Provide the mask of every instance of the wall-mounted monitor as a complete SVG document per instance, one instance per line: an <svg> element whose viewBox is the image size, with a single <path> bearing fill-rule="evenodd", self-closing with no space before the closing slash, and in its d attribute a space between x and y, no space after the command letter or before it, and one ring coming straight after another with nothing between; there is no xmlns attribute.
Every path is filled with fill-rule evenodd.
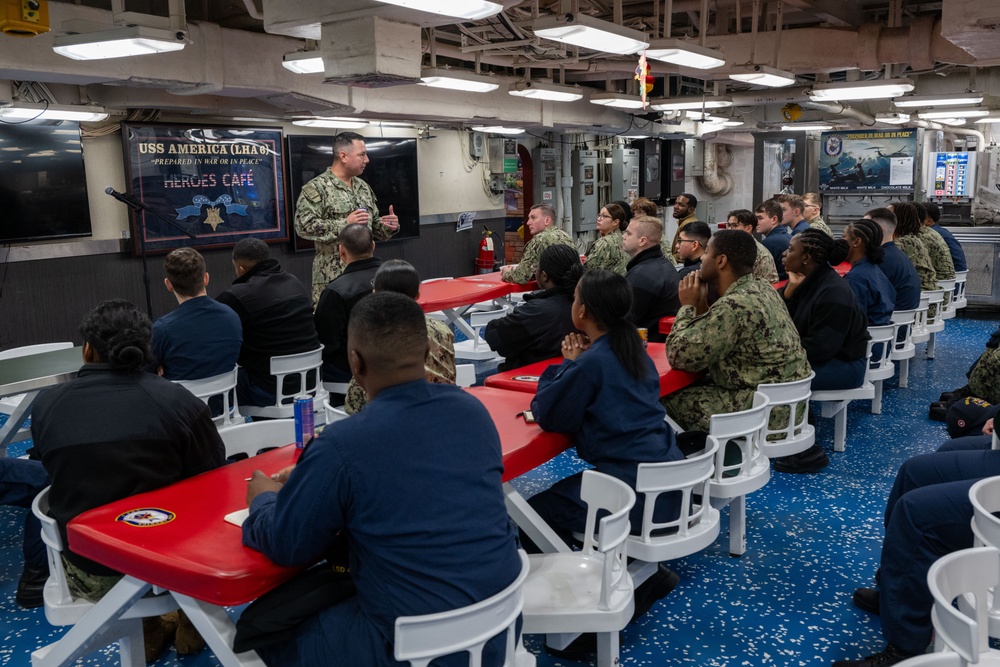
<svg viewBox="0 0 1000 667"><path fill-rule="evenodd" d="M383 138L371 137L366 139L366 146L369 162L361 177L375 193L380 214L387 214L391 204L400 221L400 230L393 236L392 241L419 237L419 210L417 151L417 138ZM303 185L329 168L333 162L332 135L287 136L290 192L290 219L294 219L295 206ZM303 250L312 247L312 243L293 234L295 250Z"/></svg>
<svg viewBox="0 0 1000 667"><path fill-rule="evenodd" d="M18 123L0 123L0 239L0 243L70 237L89 236L92 231L79 123L69 122L33 121Z"/></svg>

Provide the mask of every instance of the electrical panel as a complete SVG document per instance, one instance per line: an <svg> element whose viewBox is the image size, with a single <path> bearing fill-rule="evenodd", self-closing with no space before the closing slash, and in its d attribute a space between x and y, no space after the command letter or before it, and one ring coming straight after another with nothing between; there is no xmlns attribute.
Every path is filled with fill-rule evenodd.
<svg viewBox="0 0 1000 667"><path fill-rule="evenodd" d="M573 182L571 193L573 228L574 232L592 231L596 229L596 219L599 211L598 196L598 152L591 150L573 150L571 156L571 171Z"/></svg>
<svg viewBox="0 0 1000 667"><path fill-rule="evenodd" d="M639 191L641 176L641 171L639 150L631 148L614 148L611 153L611 201L623 200L631 204L639 197Z"/></svg>
<svg viewBox="0 0 1000 667"><path fill-rule="evenodd" d="M558 151L554 148L548 148L536 147L532 152L532 159L534 170L533 196L535 204L545 204L555 208L558 200L558 176L559 168Z"/></svg>

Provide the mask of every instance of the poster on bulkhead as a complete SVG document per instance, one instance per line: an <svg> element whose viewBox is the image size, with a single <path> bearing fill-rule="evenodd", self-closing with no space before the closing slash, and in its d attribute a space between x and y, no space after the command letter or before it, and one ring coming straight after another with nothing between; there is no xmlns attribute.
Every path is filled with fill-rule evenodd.
<svg viewBox="0 0 1000 667"><path fill-rule="evenodd" d="M841 191L907 191L913 189L915 176L915 159L917 148L917 129L900 129L896 130L859 130L828 132L822 133L819 166L819 186L820 190Z"/></svg>
<svg viewBox="0 0 1000 667"><path fill-rule="evenodd" d="M122 123L122 133L129 193L147 207L197 236L191 239L146 210L133 216L133 237L143 234L147 252L161 252L184 246L207 247L231 245L248 236L254 236L266 241L286 240L288 236L285 209L282 140L281 130L222 127L193 127L181 125Z"/></svg>

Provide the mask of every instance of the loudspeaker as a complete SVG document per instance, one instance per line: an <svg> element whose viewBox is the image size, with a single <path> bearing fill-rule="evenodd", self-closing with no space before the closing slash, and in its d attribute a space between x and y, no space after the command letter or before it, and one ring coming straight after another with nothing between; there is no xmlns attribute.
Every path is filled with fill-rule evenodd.
<svg viewBox="0 0 1000 667"><path fill-rule="evenodd" d="M476 158L480 158L484 155L486 138L484 133L480 132L472 132L471 135L469 149L471 157Z"/></svg>

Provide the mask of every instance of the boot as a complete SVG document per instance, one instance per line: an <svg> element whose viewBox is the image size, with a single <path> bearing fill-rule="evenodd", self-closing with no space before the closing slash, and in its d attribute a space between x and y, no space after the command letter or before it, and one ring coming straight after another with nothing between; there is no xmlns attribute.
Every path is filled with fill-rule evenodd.
<svg viewBox="0 0 1000 667"><path fill-rule="evenodd" d="M178 623L174 642L178 655L192 655L197 653L204 649L206 645L205 641L201 636L183 611L178 611Z"/></svg>

